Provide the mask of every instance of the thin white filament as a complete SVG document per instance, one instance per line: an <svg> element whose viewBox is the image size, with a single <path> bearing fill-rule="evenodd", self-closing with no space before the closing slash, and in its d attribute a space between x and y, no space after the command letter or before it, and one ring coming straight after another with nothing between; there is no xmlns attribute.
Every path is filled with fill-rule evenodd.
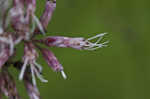
<svg viewBox="0 0 150 99"><path fill-rule="evenodd" d="M101 33L103 34L99 34L90 38L89 38L86 40L84 41L88 43L84 45L86 47L83 49L90 50L95 50L102 47L106 46L108 46L104 44L108 43L108 41L103 43L99 43L105 34L108 34L106 33ZM97 38L99 39L94 43L93 44L90 40L96 39Z"/></svg>
<svg viewBox="0 0 150 99"><path fill-rule="evenodd" d="M99 48L100 48L108 46L106 44L110 41L106 41L106 42L100 44L96 44L95 46L95 44L90 46L84 49L89 50L95 50ZM92 47L91 48L91 46L92 46Z"/></svg>
<svg viewBox="0 0 150 99"><path fill-rule="evenodd" d="M19 76L19 80L22 80L24 75L24 73L26 69L28 63L28 59L25 59L24 63L22 67L21 72Z"/></svg>
<svg viewBox="0 0 150 99"><path fill-rule="evenodd" d="M16 39L14 43L15 45L19 43L20 43L23 38L21 37L20 36L17 40Z"/></svg>
<svg viewBox="0 0 150 99"><path fill-rule="evenodd" d="M33 25L32 23L31 33L33 33L35 29L35 25L36 27L35 23L36 24L34 20L32 20Z"/></svg>
<svg viewBox="0 0 150 99"><path fill-rule="evenodd" d="M34 61L35 67L36 65L41 73L42 71L42 66Z"/></svg>
<svg viewBox="0 0 150 99"><path fill-rule="evenodd" d="M33 14L34 15L32 15L35 22L40 30L42 34L45 34L43 27L41 23L37 17Z"/></svg>
<svg viewBox="0 0 150 99"><path fill-rule="evenodd" d="M97 44L102 40L103 36L102 37L98 37L100 38L94 43Z"/></svg>
<svg viewBox="0 0 150 99"><path fill-rule="evenodd" d="M45 80L42 76L41 74L40 76L40 74L35 67L34 70L37 76L41 81L42 82L46 83L47 82L49 81L47 80Z"/></svg>
<svg viewBox="0 0 150 99"><path fill-rule="evenodd" d="M64 79L67 79L67 77L64 71L62 69L61 74Z"/></svg>
<svg viewBox="0 0 150 99"><path fill-rule="evenodd" d="M11 36L9 36L9 40L10 48L10 55L12 55L14 51L14 45L13 40Z"/></svg>
<svg viewBox="0 0 150 99"><path fill-rule="evenodd" d="M102 33L100 34L99 34L95 36L88 38L87 41L92 40L99 37L102 37L108 33Z"/></svg>
<svg viewBox="0 0 150 99"><path fill-rule="evenodd" d="M32 80L33 85L37 86L36 85L36 79L34 73L34 65L32 63L30 67L31 67Z"/></svg>

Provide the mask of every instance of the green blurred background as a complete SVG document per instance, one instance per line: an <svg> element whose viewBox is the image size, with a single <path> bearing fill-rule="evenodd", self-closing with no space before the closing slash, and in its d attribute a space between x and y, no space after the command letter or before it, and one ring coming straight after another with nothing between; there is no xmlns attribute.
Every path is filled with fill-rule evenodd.
<svg viewBox="0 0 150 99"><path fill-rule="evenodd" d="M69 48L51 48L51 49L59 59L60 63L64 66L66 74L68 75L68 79L64 80L59 73L53 72L47 65L42 58L39 59L39 63L43 65L43 69L44 77L50 81L45 84L38 81L38 86L41 93L42 99L150 99L150 60L150 54L149 52L150 48L148 42L150 42L150 5L150 0L57 0L57 7L52 20L48 27L48 35L58 35L65 36L78 37L82 36L87 38L95 35L99 33L107 32L109 33L104 39L110 41L109 46L95 51L80 51ZM27 93L25 93L25 89L21 81L17 83L20 93L24 98L21 99L28 99ZM39 17L44 8L45 1L37 0L38 2L37 14Z"/></svg>

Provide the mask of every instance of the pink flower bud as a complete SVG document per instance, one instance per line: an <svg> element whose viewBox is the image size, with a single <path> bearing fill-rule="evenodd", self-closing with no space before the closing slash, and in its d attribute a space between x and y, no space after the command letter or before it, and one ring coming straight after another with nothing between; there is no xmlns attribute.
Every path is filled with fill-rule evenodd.
<svg viewBox="0 0 150 99"><path fill-rule="evenodd" d="M53 13L56 7L56 0L52 1L47 0L45 7L45 9L42 16L41 15L40 22L41 24L43 29L45 29L42 31L46 30L47 27L52 18ZM36 34L40 34L38 33L42 32L39 27L37 28L36 28L34 32Z"/></svg>
<svg viewBox="0 0 150 99"><path fill-rule="evenodd" d="M83 49L88 50L95 50L102 47L106 46L108 46L104 44L108 43L108 41L101 43L100 42L103 37L106 33L101 33L103 34L99 34L95 36L91 37L87 39L81 38L83 37L73 38L69 37L57 36L50 36L45 38L41 40L40 41L40 42L45 44L50 47L54 46L59 47L67 47L74 48L79 50ZM93 39L97 39L96 42L92 42L92 40L95 40Z"/></svg>
<svg viewBox="0 0 150 99"><path fill-rule="evenodd" d="M82 49L86 42L84 42L84 38L72 38L60 36L52 36L50 37L44 38L42 42L48 46L53 47L51 46L62 47L69 47L77 49Z"/></svg>
<svg viewBox="0 0 150 99"><path fill-rule="evenodd" d="M64 79L68 78L67 77L63 70L63 68L61 64L59 62L55 56L50 50L44 48L42 49L41 50L42 53L44 58L50 67L55 71L60 71Z"/></svg>
<svg viewBox="0 0 150 99"><path fill-rule="evenodd" d="M50 67L55 71L59 71L63 70L63 67L62 66L54 55L50 50L44 48L40 51L42 51L43 56Z"/></svg>
<svg viewBox="0 0 150 99"><path fill-rule="evenodd" d="M44 12L40 19L41 23L45 29L47 27L48 25L48 24L52 17L54 11L56 7L56 2L48 1L46 3Z"/></svg>

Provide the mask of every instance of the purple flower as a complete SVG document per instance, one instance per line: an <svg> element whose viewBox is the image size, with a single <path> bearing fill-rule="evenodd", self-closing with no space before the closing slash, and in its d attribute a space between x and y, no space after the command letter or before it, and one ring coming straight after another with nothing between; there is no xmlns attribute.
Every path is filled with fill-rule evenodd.
<svg viewBox="0 0 150 99"><path fill-rule="evenodd" d="M107 33L102 33L92 37L85 39L87 38L80 37L72 38L74 37L54 36L50 36L44 37L40 39L35 39L36 35L43 34L47 33L45 32L47 28L47 27L52 18L53 13L56 7L56 0L47 0L45 6L45 8L42 15L41 15L40 19L35 15L36 7L36 0L12 0L12 3L8 0L1 0L0 3L0 58L0 68L2 72L0 74L0 99L2 93L4 94L11 99L15 99L13 97L16 99L20 99L20 98L16 89L15 83L11 76L8 72L7 69L11 66L18 69L19 73L20 71L19 80L23 81L29 95L30 99L40 99L40 94L37 88L36 83L36 78L38 78L43 82L47 82L47 80L45 80L41 74L42 74L42 65L38 64L37 60L39 56L37 49L40 50L40 51L48 65L50 67L56 72L61 72L62 75L65 80L67 77L65 73L64 74L64 69L54 54L49 49L41 47L40 44L46 45L48 47L54 47L52 46L58 47L65 48L63 47L73 48L79 50L95 50L99 48L105 47L107 42L103 42L102 44L101 40L104 36ZM23 43L24 45L24 53L21 60L16 61L12 60L12 57L15 57L16 53L16 49L15 49L18 43ZM10 31L8 31L9 25L14 30Z"/></svg>

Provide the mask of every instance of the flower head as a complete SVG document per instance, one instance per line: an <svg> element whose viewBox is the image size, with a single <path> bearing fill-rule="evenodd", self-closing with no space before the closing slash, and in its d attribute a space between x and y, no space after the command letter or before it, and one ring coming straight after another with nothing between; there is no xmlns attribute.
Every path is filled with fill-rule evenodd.
<svg viewBox="0 0 150 99"><path fill-rule="evenodd" d="M38 78L43 82L47 82L47 80L45 80L41 74L42 74L42 65L38 64L37 60L39 56L37 49L40 51L48 65L50 67L56 72L61 72L62 75L65 80L67 77L64 71L64 69L54 54L49 49L41 47L38 43L43 44L47 46L48 47L62 47L62 48L66 47L73 48L79 50L95 50L99 48L105 47L108 42L102 42L101 40L104 36L106 33L99 34L95 36L85 39L87 38L80 37L72 38L74 37L54 36L50 36L44 37L40 39L35 39L36 35L41 34L45 34L46 32L47 27L52 18L53 12L55 11L56 5L56 0L47 0L45 6L43 13L39 20L35 13L36 9L36 0L1 0L0 3L0 70L1 68L0 77L0 97L2 93L4 94L11 99L20 99L20 98L16 89L15 83L11 76L8 72L8 68L11 66L15 67L20 72L19 79L23 81L29 95L30 99L40 99L40 95L36 85L36 78ZM16 47L18 43L23 43L24 45L24 53L21 59L17 61L15 61L10 58L15 57L15 56L17 52ZM8 31L9 26L11 26L12 30L13 31Z"/></svg>

